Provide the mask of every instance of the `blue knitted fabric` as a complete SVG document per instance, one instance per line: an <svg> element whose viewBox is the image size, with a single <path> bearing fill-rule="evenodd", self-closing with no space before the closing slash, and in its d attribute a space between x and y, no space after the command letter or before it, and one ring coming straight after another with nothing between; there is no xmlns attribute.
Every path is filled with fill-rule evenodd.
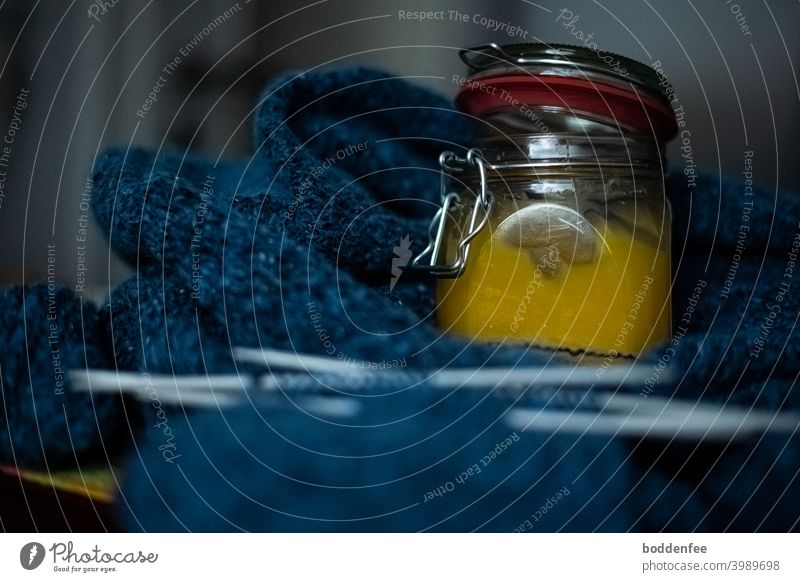
<svg viewBox="0 0 800 582"><path fill-rule="evenodd" d="M434 326L431 282L407 272L390 292L392 249L408 234L419 252L438 192L435 162L441 149L463 150L469 130L440 98L379 72L357 70L310 74L278 80L265 92L256 117L254 152L247 160L213 162L175 152L110 151L95 164L94 213L115 249L138 268L137 278L118 289L104 314L118 365L153 371L208 372L231 371L230 346L263 346L380 362L405 358L409 368L549 362L553 354L538 350L474 345L442 336ZM495 396L438 393L423 383L391 396L379 390L355 400L361 411L345 420L303 412L305 404L278 397L219 412L172 411L168 418L179 458L164 459L162 431L147 430L130 464L121 509L131 530L479 530L504 531L797 530L798 438L776 435L733 443L669 444L565 435L521 434L484 468L448 487L512 433L502 418L511 401ZM675 345L654 350L643 359L656 372L665 359L676 380L653 382L652 393L780 410L797 409L797 293L779 294L797 232L798 200L792 195L755 190L744 252L739 237L744 202L741 183L702 178L691 191L677 178L667 184L675 215L673 260L676 268L673 302Z"/></svg>
<svg viewBox="0 0 800 582"><path fill-rule="evenodd" d="M339 268L374 287L388 287L393 248L407 234L420 246L427 232L428 215L438 200L438 153L469 132L467 124L441 99L408 83L374 71L358 70L292 77L276 82L264 95L256 123L255 151L250 159L210 164L194 157L160 152L160 156L139 150L110 152L96 163L94 212L116 251L138 266L172 264L188 251L203 204L214 204L220 227L228 217L235 227L252 229L241 243L244 233L209 232L202 226L202 237L211 243L252 244L245 257L255 257L285 236L305 250L314 249ZM397 290L430 307L430 287L406 284ZM272 232L268 241L261 242L266 229ZM256 234L256 223L265 224Z"/></svg>
<svg viewBox="0 0 800 582"><path fill-rule="evenodd" d="M453 393L441 394L418 388L409 391L358 400L362 411L353 419L328 418L306 408L302 400L277 399L268 405L225 413L205 412L186 418L176 414L174 428L180 457L168 463L157 455L147 455L128 483L122 505L131 529L178 531L475 531L550 531L625 531L640 517L649 525L654 495L663 494L674 511L687 499L687 507L680 511L700 520L703 508L683 484L668 485L656 472L647 477L647 485L628 493L638 477L625 442L603 438L523 434L508 428L502 418L511 403L494 395ZM155 445L155 438L144 445L146 451Z"/></svg>
<svg viewBox="0 0 800 582"><path fill-rule="evenodd" d="M112 461L140 426L139 410L112 396L74 394L63 371L85 367L182 373L249 372L231 360L232 345L265 346L372 361L403 359L409 368L550 362L552 354L540 350L476 345L442 336L433 324L431 282L409 272L389 291L393 247L407 235L419 251L438 192L435 158L442 149L462 150L470 130L439 97L381 73L361 70L286 77L266 91L257 116L254 153L249 159L216 163L176 152L111 151L96 162L94 212L116 251L137 267L137 276L120 287L100 314L64 288L40 286L2 290L0 463L50 470ZM776 435L730 443L672 443L514 432L503 418L514 401L506 396L439 392L424 383L403 388L376 385L359 399L355 418L325 417L306 400L275 397L221 412L168 409L171 458L164 457L164 428L145 426L129 463L121 509L131 530L409 531L569 531L682 530L785 531L798 529L798 438ZM675 352L660 347L643 358L655 371L666 356L676 381L655 383L653 393L776 410L798 410L796 324L799 311L794 270L800 203L796 196L757 189L747 198L741 183L704 177L688 192L679 177L667 184L674 210L675 318ZM555 410L564 401L528 396L515 404Z"/></svg>
<svg viewBox="0 0 800 582"><path fill-rule="evenodd" d="M118 397L74 392L67 376L67 370L89 367L108 368L109 360L97 313L93 306L80 300L68 289L55 285L40 284L32 287L12 287L0 291L0 393L0 463L21 468L55 470L108 462L117 457L129 431L124 409ZM135 425L135 412L130 422Z"/></svg>
<svg viewBox="0 0 800 582"><path fill-rule="evenodd" d="M417 388L394 395L358 399L361 410L355 418L326 417L305 404L302 399L276 398L276 402L224 412L204 412L186 417L177 411L171 421L179 457L166 463L157 448L163 438L155 433L142 444L143 460L132 461L121 505L126 522L132 530L161 531L670 531L786 531L797 528L799 438L771 437L757 443L718 445L645 445L608 437L515 432L502 419L512 402L493 395L437 394Z"/></svg>
<svg viewBox="0 0 800 582"><path fill-rule="evenodd" d="M551 355L521 348L501 350L444 338L433 326L433 292L430 280L407 271L401 284L389 291L393 249L405 235L422 242L427 235L428 217L418 218L420 205L430 213L438 193L438 173L432 170L440 149L449 145L445 138L467 132L465 126L441 99L401 81L375 72L359 70L302 77L267 92L258 120L257 152L249 161L207 164L172 153L157 155L140 150L107 152L97 163L94 178L94 211L112 246L141 270L137 282L124 285L111 299L108 317L142 324L125 326L129 333L114 332L114 350L125 369L147 364L149 371L215 372L230 371L230 346L265 346L372 361L405 359L408 367L546 361ZM367 151L345 155L351 143L369 144ZM320 112L337 112L336 124ZM208 357L198 359L200 343ZM147 327L143 342L138 327ZM156 287L167 286L163 298ZM144 287L145 301L136 298Z"/></svg>
<svg viewBox="0 0 800 582"><path fill-rule="evenodd" d="M212 164L189 155L113 150L98 160L95 176L94 212L116 249L140 268L141 286L166 285L200 311L201 325L183 325L187 318L177 314L166 319L160 305L135 302L136 286L124 285L110 305L138 305L133 319L164 322L148 333L156 371L215 371L229 368L229 353L213 356L216 346L226 353L232 345L264 345L314 353L336 352L358 359L393 359L414 354L419 364L445 365L458 353L456 362L483 363L490 352L478 347L466 350L458 342L441 340L432 326L432 289L429 281L410 272L389 292L392 249L406 233L421 242L426 221L415 217L420 206L430 209L439 189L433 165L441 148L459 149L469 131L441 99L411 85L372 71L357 70L310 74L278 81L266 91L257 117L255 153L247 160ZM754 190L744 255L733 263L745 201L741 183L701 177L695 189L686 190L678 178L667 183L674 210L675 315L677 328L693 288L701 280L707 283L673 361L685 377L678 388L687 397L737 381L736 401L795 402L790 382L779 395L756 387L759 379L792 378L798 343L787 342L797 310L796 294L783 295L783 311L767 337L770 346L756 359L748 358L777 292L797 228L797 196ZM185 357L179 364L163 360L166 338L155 341L157 329L182 353L180 346L195 346L206 331L222 342L208 342L209 362ZM130 334L116 335L116 352L141 349L141 342ZM369 149L336 158L335 153L354 143L370 143ZM734 266L737 272L726 299L720 299L727 272ZM494 357L505 363L515 363L518 353ZM546 354L526 354L527 361L545 361ZM320 326L333 345L320 341ZM318 172L333 154L335 163Z"/></svg>
<svg viewBox="0 0 800 582"><path fill-rule="evenodd" d="M231 372L236 370L231 351L223 330L216 325L216 320L199 307L193 306L190 300L190 291L178 285L165 285L160 277L136 277L122 284L113 294L106 308L102 321L105 333L114 349L112 368L122 371L153 371L176 374Z"/></svg>
<svg viewBox="0 0 800 582"><path fill-rule="evenodd" d="M800 393L795 387L800 364L797 321L800 310L800 271L795 265L800 244L800 197L792 193L778 193L755 187L752 197L744 197L745 186L741 182L700 176L695 189L688 193L682 189L680 178L675 178L668 184L674 215L673 265L676 269L673 303L673 329L686 328L687 336L680 339L673 365L680 378L679 385L662 387L680 396L699 397L769 409L800 409ZM708 283L693 306L691 298L700 281ZM688 315L689 323L681 322ZM653 357L665 352L661 349Z"/></svg>

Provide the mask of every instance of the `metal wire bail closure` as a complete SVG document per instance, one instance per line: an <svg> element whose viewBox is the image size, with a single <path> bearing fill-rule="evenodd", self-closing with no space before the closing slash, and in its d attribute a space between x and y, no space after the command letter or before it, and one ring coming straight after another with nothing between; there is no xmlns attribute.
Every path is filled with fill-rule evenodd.
<svg viewBox="0 0 800 582"><path fill-rule="evenodd" d="M479 150L473 148L468 151L465 157L460 157L449 151L444 151L439 159L441 182L440 188L441 196L441 205L432 220L428 232L429 241L427 246L412 262L412 269L426 271L437 277L459 277L465 269L469 254L470 243L487 224L494 201L487 185L486 163ZM453 205L462 203L460 194L449 189L454 172L461 172L470 168L477 168L480 184L466 234L460 239L456 248L455 262L441 264L444 237L448 215ZM431 260L423 265L423 260L429 256Z"/></svg>

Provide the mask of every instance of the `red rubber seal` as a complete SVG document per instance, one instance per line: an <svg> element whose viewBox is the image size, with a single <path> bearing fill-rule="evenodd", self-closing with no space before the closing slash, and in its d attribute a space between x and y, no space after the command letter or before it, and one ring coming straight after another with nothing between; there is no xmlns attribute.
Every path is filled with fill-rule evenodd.
<svg viewBox="0 0 800 582"><path fill-rule="evenodd" d="M548 106L568 109L579 115L583 113L606 120L609 125L627 128L636 133L654 137L660 141L667 141L677 134L677 126L672 109L667 103L632 85L626 88L583 78L527 74L523 75L505 75L470 78L456 97L456 105L459 110L475 117L479 117L502 110L519 110L523 105L529 108Z"/></svg>

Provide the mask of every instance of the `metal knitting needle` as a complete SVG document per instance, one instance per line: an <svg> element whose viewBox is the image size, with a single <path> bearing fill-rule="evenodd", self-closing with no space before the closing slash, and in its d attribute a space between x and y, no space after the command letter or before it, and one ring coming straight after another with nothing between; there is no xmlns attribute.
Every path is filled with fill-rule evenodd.
<svg viewBox="0 0 800 582"><path fill-rule="evenodd" d="M95 393L124 393L133 395L142 401L157 400L161 403L208 407L225 407L243 404L246 391L252 390L254 383L250 377L233 375L187 375L183 376L159 375L101 370L70 370L69 377L74 390ZM330 397L312 397L304 396L300 402L304 410L324 416L343 417L354 416L360 409L360 405L355 399ZM284 382L288 381L298 374L286 374Z"/></svg>
<svg viewBox="0 0 800 582"><path fill-rule="evenodd" d="M233 349L234 358L241 362L303 372L369 374L385 379L395 375L399 378L405 377L415 381L423 379L430 385L450 388L457 385L469 388L483 389L536 384L570 386L610 386L617 387L623 384L642 384L651 376L651 371L642 365L618 365L609 367L600 374L592 367L566 365L498 367L439 369L420 370L414 373L396 369L382 370L361 370L334 358L271 349L239 348Z"/></svg>
<svg viewBox="0 0 800 582"><path fill-rule="evenodd" d="M658 399L658 403L653 403L644 408L631 408L627 415L616 412L592 411L582 411L542 410L519 408L510 411L506 416L506 423L515 430L530 432L560 432L648 438L703 440L730 440L767 432L792 433L800 430L800 415L784 413L771 414L738 408L732 409L709 405L699 405L695 410L687 403ZM615 395L608 395L612 401Z"/></svg>
<svg viewBox="0 0 800 582"><path fill-rule="evenodd" d="M614 393L606 391L587 392L577 405L559 395L576 394L573 390L560 389L554 395L553 406L571 406L570 410L517 407L506 415L506 423L516 430L531 432L537 431L649 438L710 439L734 439L761 432L795 432L800 426L800 415L784 413L776 414L682 400ZM72 370L69 375L76 390L113 393L129 393L144 401L155 398L167 403L211 407L231 406L242 403L245 395L254 385L249 378L231 375L187 376L154 375L97 370ZM264 390L297 393L334 389L305 373L264 374L255 385L258 389L251 395L256 396ZM323 416L350 417L357 415L361 405L356 399L330 396L304 396L298 402L309 412ZM328 380L351 388L355 376L351 371L344 374L326 374ZM460 384L447 384L441 379L433 388L461 388ZM369 380L369 385L386 380L386 376Z"/></svg>
<svg viewBox="0 0 800 582"><path fill-rule="evenodd" d="M358 370L346 362L333 358L280 350L238 347L234 347L232 351L235 360L245 363L260 365L265 365L278 368L303 371L330 372L352 372Z"/></svg>
<svg viewBox="0 0 800 582"><path fill-rule="evenodd" d="M75 390L98 392L115 392L164 391L176 390L191 391L232 391L237 392L252 388L254 382L250 376L233 374L221 375L187 375L151 374L135 372L121 372L110 370L88 369L78 369L68 371L69 380Z"/></svg>

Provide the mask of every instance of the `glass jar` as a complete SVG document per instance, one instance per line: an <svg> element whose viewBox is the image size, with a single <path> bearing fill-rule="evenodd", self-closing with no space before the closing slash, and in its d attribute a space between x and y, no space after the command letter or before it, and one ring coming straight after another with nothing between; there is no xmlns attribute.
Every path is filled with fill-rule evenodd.
<svg viewBox="0 0 800 582"><path fill-rule="evenodd" d="M462 158L445 151L441 160L445 185L456 184L456 189L445 188L429 251L416 258L432 257L426 268L443 277L438 284L438 323L446 331L485 341L518 341L555 348L599 354L632 355L670 338L670 207L664 195L659 147L628 137L565 135L539 135L513 138L486 138Z"/></svg>
<svg viewBox="0 0 800 582"><path fill-rule="evenodd" d="M429 245L412 264L442 278L437 285L439 325L446 331L482 341L514 341L596 355L635 355L670 338L671 242L671 213L664 191L664 143L677 133L668 82L651 68L625 57L567 45L523 44L500 46L494 44L461 51L461 58L471 69L455 101L458 108L477 122L477 136L460 155L445 151L440 158L442 178L441 207L431 224Z"/></svg>

